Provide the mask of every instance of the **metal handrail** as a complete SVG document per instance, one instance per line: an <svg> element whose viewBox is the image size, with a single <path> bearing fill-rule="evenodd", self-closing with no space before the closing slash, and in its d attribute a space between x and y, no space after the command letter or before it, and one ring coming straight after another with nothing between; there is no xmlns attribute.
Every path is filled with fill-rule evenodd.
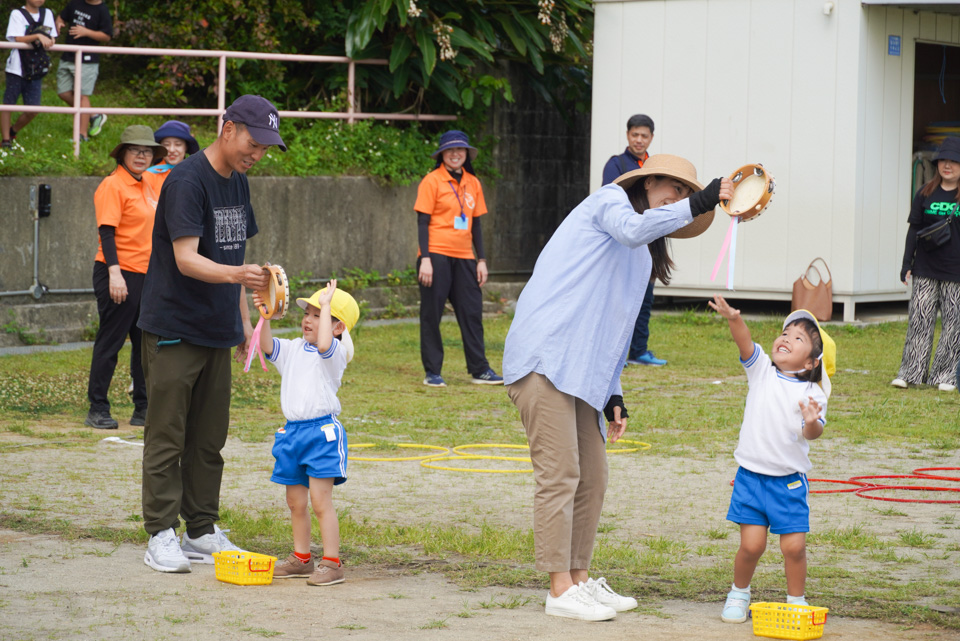
<svg viewBox="0 0 960 641"><path fill-rule="evenodd" d="M76 66L74 81L74 107L27 106L23 105L0 105L0 111L73 114L74 155L79 156L80 147L79 130L81 113L144 115L216 116L218 123L218 132L222 123L220 117L225 111L226 59L239 59L270 60L293 62L339 63L348 65L347 101L347 112L299 111L278 111L280 117L325 119L346 119L350 124L359 119L434 121L453 121L458 117L450 115L361 112L356 110L355 89L355 64L387 65L388 61L384 59L371 59L357 60L344 56L338 56L188 49L90 46L79 45L54 45L49 52L75 52L81 59L83 53L93 53L113 55L137 55L218 58L217 108L148 108L80 107L82 64ZM32 49L31 44L2 41L0 49Z"/></svg>

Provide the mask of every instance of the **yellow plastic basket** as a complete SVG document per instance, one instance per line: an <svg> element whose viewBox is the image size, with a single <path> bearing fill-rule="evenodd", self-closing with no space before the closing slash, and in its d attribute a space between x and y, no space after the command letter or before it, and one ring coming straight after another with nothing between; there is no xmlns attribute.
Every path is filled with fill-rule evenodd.
<svg viewBox="0 0 960 641"><path fill-rule="evenodd" d="M823 634L829 608L780 603L761 602L750 605L753 621L753 631L756 636L778 639L801 640L820 639Z"/></svg>
<svg viewBox="0 0 960 641"><path fill-rule="evenodd" d="M239 585L269 585L272 581L276 557L245 551L227 551L212 553L215 560L215 575L217 580L228 583Z"/></svg>

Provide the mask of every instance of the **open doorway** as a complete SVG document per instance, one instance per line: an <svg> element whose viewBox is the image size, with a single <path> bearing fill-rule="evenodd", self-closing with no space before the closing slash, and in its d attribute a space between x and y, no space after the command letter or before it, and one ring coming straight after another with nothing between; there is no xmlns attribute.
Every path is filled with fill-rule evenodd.
<svg viewBox="0 0 960 641"><path fill-rule="evenodd" d="M913 138L913 181L911 196L925 182L933 177L935 168L930 159L946 135L960 136L960 47L956 46L918 42L916 46L915 65Z"/></svg>

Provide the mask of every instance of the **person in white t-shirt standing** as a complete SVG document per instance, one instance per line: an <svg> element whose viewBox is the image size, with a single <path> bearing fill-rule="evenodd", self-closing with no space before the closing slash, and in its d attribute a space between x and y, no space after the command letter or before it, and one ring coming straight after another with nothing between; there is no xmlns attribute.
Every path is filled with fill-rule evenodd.
<svg viewBox="0 0 960 641"><path fill-rule="evenodd" d="M347 435L338 417L341 407L337 394L345 367L353 359L354 349L349 333L360 318L359 306L351 295L337 288L334 279L309 298L297 298L297 304L305 311L301 323L302 337L291 340L272 338L269 321L263 323L259 339L260 347L281 373L281 409L288 422L276 432L272 453L276 461L271 481L286 486L286 499L290 512L295 550L274 568L274 579L307 578L307 585L328 586L344 582L344 572L339 554L339 531L338 518L332 502L332 488L347 481ZM311 552L309 503L312 503L319 524L322 546L321 558L315 561ZM261 292L254 292L253 299L258 308L263 302Z"/></svg>
<svg viewBox="0 0 960 641"><path fill-rule="evenodd" d="M818 438L824 430L827 401L831 391L830 377L835 373L836 345L810 312L799 309L788 316L769 356L754 341L738 310L733 308L719 295L708 304L727 320L747 376L748 390L738 444L734 456L740 467L736 476L727 519L740 525L741 541L734 565L734 581L721 614L723 622L738 623L746 622L750 598L750 582L767 542L767 531L780 535L780 546L784 557L788 604L805 605L806 555L806 534L809 530L808 482L806 475L812 467L809 458L809 441Z"/></svg>
<svg viewBox="0 0 960 641"><path fill-rule="evenodd" d="M57 34L54 12L42 8L46 0L25 0L24 8L11 11L5 38L11 42L24 43L47 50L54 45ZM14 49L10 53L5 68L6 80L3 101L4 105L14 105L22 95L24 105L41 105L42 76L28 79L21 63L21 50ZM11 112L3 110L0 114L0 131L3 148L10 148L17 133L33 120L37 113L33 112L22 113L11 128Z"/></svg>

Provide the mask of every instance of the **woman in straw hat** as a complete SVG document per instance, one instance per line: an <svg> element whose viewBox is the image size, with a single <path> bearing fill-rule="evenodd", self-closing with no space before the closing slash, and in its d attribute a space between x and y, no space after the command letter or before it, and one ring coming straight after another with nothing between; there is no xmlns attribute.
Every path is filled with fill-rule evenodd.
<svg viewBox="0 0 960 641"><path fill-rule="evenodd" d="M539 255L532 277L521 294L505 345L503 365L509 396L519 410L527 435L535 474L534 525L536 567L550 574L550 591L546 600L546 614L593 621L611 619L619 612L637 607L636 599L616 595L603 578L589 579L588 572L607 481L605 441L615 442L625 433L627 414L619 381L632 330L651 275L667 283L673 266L664 238L694 238L710 226L717 203L732 196L733 185L727 178L713 180L706 188L698 181L695 167L683 158L664 154L651 156L640 169L629 172L592 194L568 215Z"/></svg>
<svg viewBox="0 0 960 641"><path fill-rule="evenodd" d="M99 324L93 351L88 384L89 412L84 424L99 429L116 429L119 423L112 417L107 394L117 362L117 356L129 334L132 346L130 368L134 383L133 398L135 410L130 421L131 425L144 425L147 404L146 391L140 356L140 330L136 327L140 309L140 296L151 252L153 225L159 191L159 187L145 170L165 156L166 149L155 141L150 126L134 125L124 129L120 142L109 154L117 161L117 168L102 181L95 193L94 202L100 241L93 271L93 284L97 301Z"/></svg>

